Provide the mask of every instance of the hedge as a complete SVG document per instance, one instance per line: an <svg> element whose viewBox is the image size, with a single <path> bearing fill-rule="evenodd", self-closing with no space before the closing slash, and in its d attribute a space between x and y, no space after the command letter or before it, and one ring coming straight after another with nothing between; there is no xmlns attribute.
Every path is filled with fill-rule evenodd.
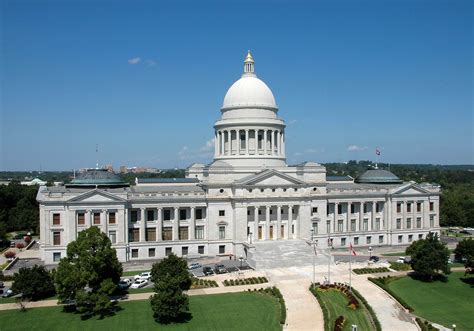
<svg viewBox="0 0 474 331"><path fill-rule="evenodd" d="M388 293L403 306L403 307L411 312L415 310L414 309L400 297L394 292L389 288L388 284L392 281L401 278L399 277L394 277L389 276L385 277L377 278L368 277L368 280L372 282L383 289Z"/></svg>
<svg viewBox="0 0 474 331"><path fill-rule="evenodd" d="M366 274L375 273L390 272L390 270L388 268L384 267L380 267L378 268L363 268L353 269L354 273L359 274Z"/></svg>
<svg viewBox="0 0 474 331"><path fill-rule="evenodd" d="M253 291L256 291L273 296L274 297L279 301L281 314L280 312L280 325L284 325L286 321L286 307L284 299L280 291L277 287L273 286L274 287L261 288L257 290L258 289L253 289ZM251 289L248 289L248 293L252 291Z"/></svg>
<svg viewBox="0 0 474 331"><path fill-rule="evenodd" d="M224 286L229 286L248 285L266 283L269 281L266 277L250 277L252 278L236 279L224 280L223 283Z"/></svg>
<svg viewBox="0 0 474 331"><path fill-rule="evenodd" d="M424 323L420 318L416 317L416 321L422 331L439 331L439 329L435 327L427 321L425 319Z"/></svg>

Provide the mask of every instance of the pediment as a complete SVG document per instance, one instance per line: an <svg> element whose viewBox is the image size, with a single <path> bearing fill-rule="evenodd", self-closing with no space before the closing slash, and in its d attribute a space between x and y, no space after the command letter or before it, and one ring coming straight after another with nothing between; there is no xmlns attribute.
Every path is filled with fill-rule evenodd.
<svg viewBox="0 0 474 331"><path fill-rule="evenodd" d="M422 188L416 185L413 184L409 185L410 186L400 188L393 192L393 194L400 195L404 196L405 194L407 196L425 194L427 194L431 193Z"/></svg>
<svg viewBox="0 0 474 331"><path fill-rule="evenodd" d="M261 172L251 176L245 178L238 183L244 185L270 186L300 185L306 184L304 182L298 179L285 174L275 170L265 170Z"/></svg>
<svg viewBox="0 0 474 331"><path fill-rule="evenodd" d="M78 196L72 198L67 202L84 203L92 203L117 202L125 202L124 198L119 197L107 192L98 189L94 189L94 190L86 192Z"/></svg>

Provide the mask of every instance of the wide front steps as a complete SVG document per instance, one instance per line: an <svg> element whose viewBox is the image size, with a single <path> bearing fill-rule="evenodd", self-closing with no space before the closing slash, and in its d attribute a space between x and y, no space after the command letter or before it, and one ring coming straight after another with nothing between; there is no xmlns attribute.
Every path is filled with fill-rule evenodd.
<svg viewBox="0 0 474 331"><path fill-rule="evenodd" d="M253 248L249 251L248 258L249 264L256 269L269 269L295 266L299 267L311 265L313 264L314 251L313 247L303 240L277 240L273 241L263 241L255 243ZM317 265L322 264L327 264L327 255L325 255L318 249L315 259Z"/></svg>

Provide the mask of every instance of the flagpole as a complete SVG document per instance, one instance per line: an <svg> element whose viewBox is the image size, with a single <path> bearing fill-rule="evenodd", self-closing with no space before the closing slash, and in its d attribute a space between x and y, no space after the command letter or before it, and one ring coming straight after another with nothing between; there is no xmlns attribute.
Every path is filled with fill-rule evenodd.
<svg viewBox="0 0 474 331"><path fill-rule="evenodd" d="M350 241L351 248L350 253L350 258L349 275L349 287L351 293L352 291L351 283L351 279L352 263L352 249L353 249ZM350 240L350 237L349 238Z"/></svg>

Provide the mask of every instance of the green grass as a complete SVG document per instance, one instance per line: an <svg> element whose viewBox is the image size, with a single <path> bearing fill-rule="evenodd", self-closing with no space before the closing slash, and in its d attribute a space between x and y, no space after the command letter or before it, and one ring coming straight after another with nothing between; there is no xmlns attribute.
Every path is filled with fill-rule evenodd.
<svg viewBox="0 0 474 331"><path fill-rule="evenodd" d="M329 329L333 330L335 321L338 316L343 315L346 319L343 330L351 330L351 325L357 323L359 330L374 330L370 318L366 309L363 305L358 309L354 310L348 307L348 300L344 294L336 290L330 290L322 291L318 289L317 290L323 303L327 308L329 324Z"/></svg>
<svg viewBox="0 0 474 331"><path fill-rule="evenodd" d="M122 277L128 277L138 275L144 272L151 271L149 270L142 270L138 271L130 271L124 272L122 273Z"/></svg>
<svg viewBox="0 0 474 331"><path fill-rule="evenodd" d="M23 313L17 310L11 311L0 311L1 330L79 330L83 331L88 330L224 330L281 330L279 323L280 308L276 299L264 294L243 292L244 293L230 293L214 295L193 296L189 298L192 318L189 322L182 324L175 324L163 326L156 323L153 318L149 300L124 302L120 304L121 310L115 316L102 319L94 318L82 321L79 315L75 314L62 312L62 307L40 308L31 309Z"/></svg>
<svg viewBox="0 0 474 331"><path fill-rule="evenodd" d="M435 281L430 283L421 281L406 277L390 282L388 286L393 291L409 304L414 309L414 313L430 321L449 327L453 324L457 324L457 330L472 330L474 325L474 285L467 284L460 279L465 277L463 272L455 272L448 275L448 282Z"/></svg>
<svg viewBox="0 0 474 331"><path fill-rule="evenodd" d="M397 252L393 253L384 253L380 255L384 256L405 256L405 252Z"/></svg>

